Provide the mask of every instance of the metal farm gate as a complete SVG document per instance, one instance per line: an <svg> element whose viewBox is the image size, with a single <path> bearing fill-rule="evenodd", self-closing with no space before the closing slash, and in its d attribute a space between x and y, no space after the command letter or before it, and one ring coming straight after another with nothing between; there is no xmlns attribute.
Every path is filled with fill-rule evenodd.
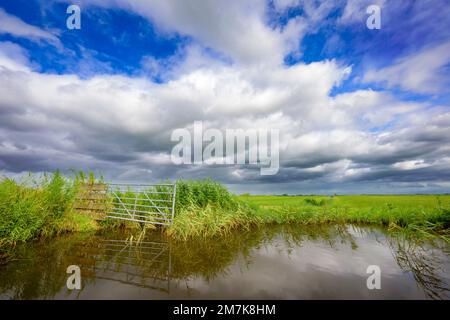
<svg viewBox="0 0 450 320"><path fill-rule="evenodd" d="M77 195L74 207L75 209L92 215L99 219L109 218L161 225L166 226L171 225L173 221L175 210L176 188L176 184L131 184L103 183L98 182L82 184Z"/></svg>
<svg viewBox="0 0 450 320"><path fill-rule="evenodd" d="M112 197L112 202L106 216L109 218L133 221L143 223L147 223L163 225L167 226L172 224L175 211L176 184L118 184L110 183L107 191Z"/></svg>

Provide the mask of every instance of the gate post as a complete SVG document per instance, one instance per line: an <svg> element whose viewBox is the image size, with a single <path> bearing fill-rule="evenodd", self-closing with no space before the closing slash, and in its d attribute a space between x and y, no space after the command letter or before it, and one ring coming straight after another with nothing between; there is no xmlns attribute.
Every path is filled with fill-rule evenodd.
<svg viewBox="0 0 450 320"><path fill-rule="evenodd" d="M175 181L174 185L173 194L172 211L171 223L170 223L172 226L173 222L175 209L176 193L176 188L177 184Z"/></svg>

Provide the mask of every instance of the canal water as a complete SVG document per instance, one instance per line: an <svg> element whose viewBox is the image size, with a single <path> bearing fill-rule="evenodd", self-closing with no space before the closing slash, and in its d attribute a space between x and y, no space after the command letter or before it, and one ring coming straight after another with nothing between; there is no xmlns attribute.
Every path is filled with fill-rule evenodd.
<svg viewBox="0 0 450 320"><path fill-rule="evenodd" d="M228 236L206 240L171 241L159 232L149 233L145 239L138 244L129 241L129 234L120 231L90 235L75 234L63 236L55 239L16 246L16 259L0 268L0 299L450 299L450 245L442 241L419 241L402 234L393 235L379 228L333 225L317 227L284 226L268 227L236 232ZM67 285L68 276L67 268L72 265L78 266L81 271L81 290L68 290ZM378 266L380 271L380 289L368 289L367 280L373 273L367 273L369 266Z"/></svg>

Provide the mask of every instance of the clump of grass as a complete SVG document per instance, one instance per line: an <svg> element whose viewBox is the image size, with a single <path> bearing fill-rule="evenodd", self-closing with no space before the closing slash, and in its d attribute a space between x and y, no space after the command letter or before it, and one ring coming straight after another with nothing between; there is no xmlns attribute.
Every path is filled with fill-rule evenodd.
<svg viewBox="0 0 450 320"><path fill-rule="evenodd" d="M11 179L4 179L0 184L0 232L1 244L11 244L20 241L25 241L35 236L42 227L45 222L46 214L43 209L42 190L35 190L18 185Z"/></svg>
<svg viewBox="0 0 450 320"><path fill-rule="evenodd" d="M7 178L0 181L0 245L11 245L41 236L48 236L67 231L81 231L94 229L93 221L72 212L72 206L79 181L79 176L75 179L69 179L65 177L58 171L54 173L36 177L30 175L26 177L20 182Z"/></svg>
<svg viewBox="0 0 450 320"><path fill-rule="evenodd" d="M209 205L219 207L223 209L237 209L239 202L236 197L229 192L223 185L211 179L206 179L204 180L184 180L177 182L176 209L179 210L183 210L189 207L205 208Z"/></svg>
<svg viewBox="0 0 450 320"><path fill-rule="evenodd" d="M254 214L253 209L247 204L233 195L221 184L210 179L196 181L177 181L176 209L176 214L172 225L167 229L167 233L178 238L185 239L192 237L210 237L227 234L237 228L249 228L249 226L257 222L257 218Z"/></svg>

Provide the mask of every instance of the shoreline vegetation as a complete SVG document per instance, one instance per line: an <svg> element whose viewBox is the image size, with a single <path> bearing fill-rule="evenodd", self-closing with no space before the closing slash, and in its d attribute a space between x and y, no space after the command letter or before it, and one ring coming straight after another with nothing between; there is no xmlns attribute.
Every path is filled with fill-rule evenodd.
<svg viewBox="0 0 450 320"><path fill-rule="evenodd" d="M450 195L393 195L273 196L232 195L223 185L210 179L195 181L181 180L177 182L175 216L172 226L160 230L168 236L183 240L195 237L210 237L228 234L231 230L242 229L246 230L266 224L365 224L386 226L390 231L410 231L420 236L431 237L440 237L449 243L450 215ZM30 175L19 182L9 178L0 179L0 261L8 257L8 249L21 242L73 232L94 232L101 229L116 228L127 228L139 231L138 238L142 237L146 229L157 227L150 225L142 226L135 222L107 219L101 221L92 216L74 209L75 198L81 184L103 182L102 178L95 178L93 174L76 173L73 178L64 177L59 171L38 177Z"/></svg>

